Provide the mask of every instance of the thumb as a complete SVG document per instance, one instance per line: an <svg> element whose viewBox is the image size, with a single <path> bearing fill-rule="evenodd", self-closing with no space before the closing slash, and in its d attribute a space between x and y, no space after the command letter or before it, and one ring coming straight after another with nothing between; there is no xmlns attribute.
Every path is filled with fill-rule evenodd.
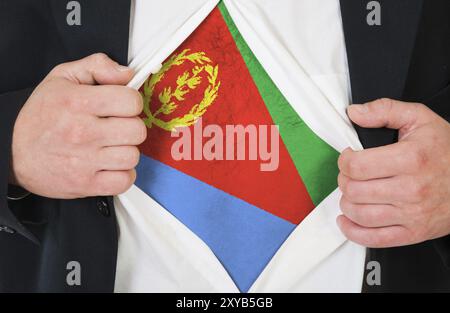
<svg viewBox="0 0 450 313"><path fill-rule="evenodd" d="M356 124L365 128L381 128L385 127L393 129L399 129L406 128L411 129L412 125L413 127L426 122L432 118L431 111L423 105L418 103L410 103L389 99L380 99L375 101L360 105L353 105L349 106L347 111L350 119Z"/></svg>
<svg viewBox="0 0 450 313"><path fill-rule="evenodd" d="M133 70L125 66L120 65L111 59L105 54L101 53L97 53L76 61L61 64L55 67L47 77L62 77L79 84L92 85L98 84L105 85L125 85L130 81L134 74Z"/></svg>

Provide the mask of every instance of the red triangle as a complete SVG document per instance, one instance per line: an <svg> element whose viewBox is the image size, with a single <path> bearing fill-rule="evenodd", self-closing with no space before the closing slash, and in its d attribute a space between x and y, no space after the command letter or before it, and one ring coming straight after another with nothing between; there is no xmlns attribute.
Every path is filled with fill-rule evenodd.
<svg viewBox="0 0 450 313"><path fill-rule="evenodd" d="M172 167L226 192L262 209L297 225L310 213L314 206L290 156L280 137L279 139L279 168L275 171L261 171L262 160L244 161L217 160L213 161L201 160L175 161L171 153L172 146L179 138L172 138L170 132L153 125L149 130L147 141L140 147L143 153ZM225 132L226 125L273 125L273 121L219 10L215 9L203 23L173 54L177 55L188 49L187 53L204 52L214 66L218 65L218 80L220 84L217 97L202 117L203 128L211 124L220 125ZM162 106L158 96L169 86L172 92L177 89L177 78L187 70L191 73L194 63L186 61L182 64L173 66L166 73L163 79L155 85L150 107L153 113ZM201 83L184 96L185 100L181 101L172 98L178 106L173 113L167 115L161 114L157 117L166 122L189 112L193 105L200 102L208 85L208 75L204 70L200 75L202 79ZM199 129L199 124L189 127L193 135L195 126ZM204 144L209 139L203 139Z"/></svg>

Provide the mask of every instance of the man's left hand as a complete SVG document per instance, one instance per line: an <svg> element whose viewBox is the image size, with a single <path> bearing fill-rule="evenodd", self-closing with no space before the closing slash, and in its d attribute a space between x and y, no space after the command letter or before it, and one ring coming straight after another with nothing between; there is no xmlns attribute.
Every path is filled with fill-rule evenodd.
<svg viewBox="0 0 450 313"><path fill-rule="evenodd" d="M400 246L418 243L450 234L450 124L424 105L415 103L408 103L387 99L382 99L367 104L350 106L348 112L350 119L361 127L370 128L378 128L385 127L399 130L399 142L391 145L359 151L345 150L341 155L338 162L340 171L338 182L343 194L340 205L343 213L337 220L340 229L348 239L364 246L375 248Z"/></svg>

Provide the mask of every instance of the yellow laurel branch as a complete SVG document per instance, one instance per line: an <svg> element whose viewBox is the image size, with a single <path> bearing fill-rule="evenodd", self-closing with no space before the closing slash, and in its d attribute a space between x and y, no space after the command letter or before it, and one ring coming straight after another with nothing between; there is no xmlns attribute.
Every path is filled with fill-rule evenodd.
<svg viewBox="0 0 450 313"><path fill-rule="evenodd" d="M179 54L173 55L168 61L164 63L161 69L158 73L151 76L144 84L143 92L144 108L144 113L148 116L144 120L145 124L150 128L154 125L171 132L178 127L184 127L192 125L205 113L207 109L217 98L220 82L217 82L219 68L217 64L214 68L210 63L213 62L208 58L204 52L199 52L187 54L191 49L186 49ZM198 75L204 70L208 75L208 79L209 85L205 91L203 100L199 103L193 106L189 112L181 117L174 118L167 122L156 117L160 114L167 115L173 113L178 106L172 100L173 97L179 101L183 101L185 94L194 89L201 83L201 77ZM192 77L189 72L185 72L177 78L177 87L173 93L170 87L165 88L159 95L159 99L162 105L154 114L150 109L150 103L156 84L160 82L168 71L174 66L183 64L186 60L198 65L192 69Z"/></svg>

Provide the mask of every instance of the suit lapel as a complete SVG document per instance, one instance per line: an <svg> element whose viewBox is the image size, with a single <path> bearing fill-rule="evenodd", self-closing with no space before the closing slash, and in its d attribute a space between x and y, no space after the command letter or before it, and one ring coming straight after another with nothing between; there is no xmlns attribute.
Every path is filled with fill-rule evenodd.
<svg viewBox="0 0 450 313"><path fill-rule="evenodd" d="M363 103L380 98L387 97L397 99L402 99L419 22L422 10L423 0L382 0L378 1L381 5L381 26L368 26L366 18L369 12L366 7L369 1L341 0L341 11L346 42L353 99L353 103ZM395 131L384 129L364 129L355 127L362 143L365 148L389 144L395 141L397 136Z"/></svg>

